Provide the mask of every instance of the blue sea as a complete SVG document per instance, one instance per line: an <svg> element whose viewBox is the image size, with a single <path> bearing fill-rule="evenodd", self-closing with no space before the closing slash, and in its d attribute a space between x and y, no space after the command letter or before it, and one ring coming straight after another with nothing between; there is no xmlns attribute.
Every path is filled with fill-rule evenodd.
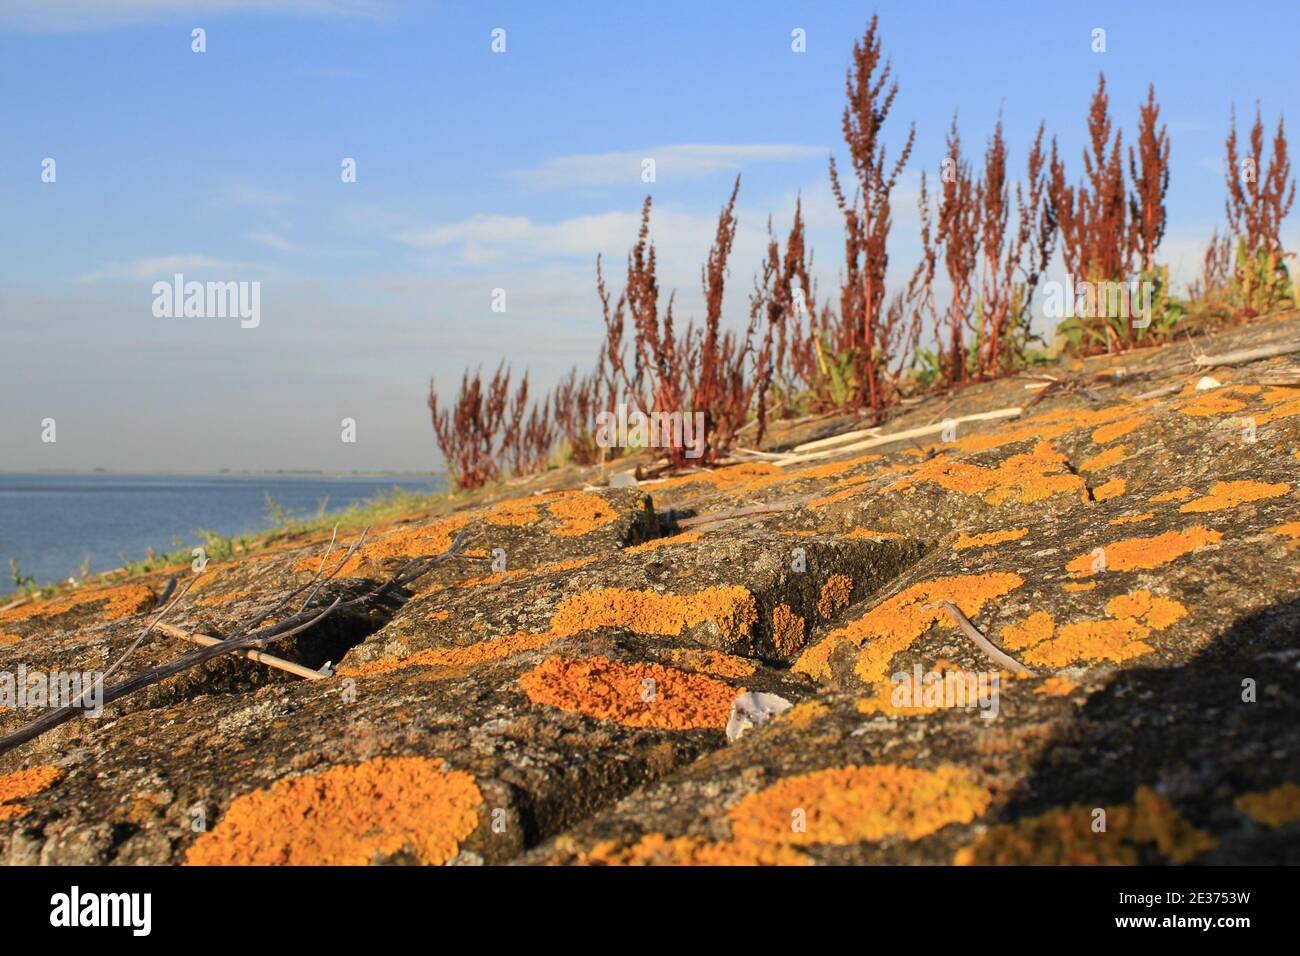
<svg viewBox="0 0 1300 956"><path fill-rule="evenodd" d="M151 547L158 555L201 544L200 529L226 535L239 535L270 528L266 503L268 493L281 506L314 517L322 500L327 499L326 511L338 511L397 487L412 493L437 493L447 487L441 477L386 477L269 475L193 476L93 474L0 474L0 595L14 590L8 562L16 559L23 575L43 584L76 575L87 558L92 572L103 572L143 558Z"/></svg>

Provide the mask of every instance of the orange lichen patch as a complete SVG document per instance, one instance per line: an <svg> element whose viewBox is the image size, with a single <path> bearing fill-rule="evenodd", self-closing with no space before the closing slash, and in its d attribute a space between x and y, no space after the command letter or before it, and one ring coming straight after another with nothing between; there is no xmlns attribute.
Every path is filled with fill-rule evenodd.
<svg viewBox="0 0 1300 956"><path fill-rule="evenodd" d="M1056 697L1068 696L1079 687L1076 683L1064 677L1055 675L1048 678L1040 685L1034 689L1034 693L1041 696Z"/></svg>
<svg viewBox="0 0 1300 956"><path fill-rule="evenodd" d="M902 540L904 540L906 536L900 533L859 528L855 528L843 536L846 539Z"/></svg>
<svg viewBox="0 0 1300 956"><path fill-rule="evenodd" d="M0 633L0 645L15 643L22 639L20 636Z"/></svg>
<svg viewBox="0 0 1300 956"><path fill-rule="evenodd" d="M885 492L906 490L922 482L932 482L948 490L968 495L979 495L992 504L999 505L1007 501L1027 503L1043 500L1056 494L1083 491L1084 480L1068 470L1065 457L1054 450L1049 441L1040 441L1031 453L1012 455L992 468L956 461L940 455L920 465L912 475L887 488Z"/></svg>
<svg viewBox="0 0 1300 956"><path fill-rule="evenodd" d="M853 583L851 577L843 574L832 574L823 585L818 599L817 608L819 615L824 619L829 619L835 612L849 604L851 598Z"/></svg>
<svg viewBox="0 0 1300 956"><path fill-rule="evenodd" d="M1022 622L1009 624L1002 628L1000 634L1003 645L1009 649L1020 650L1037 645L1050 638L1054 632L1056 625L1055 619L1050 613L1039 611L1031 614Z"/></svg>
<svg viewBox="0 0 1300 956"><path fill-rule="evenodd" d="M459 853L459 843L475 830L483 798L473 776L464 772L447 770L443 762L420 757L380 758L352 766L338 766L314 775L283 779L266 788L235 798L216 828L199 836L186 855L186 865L367 865L407 850L423 865L441 865Z"/></svg>
<svg viewBox="0 0 1300 956"><path fill-rule="evenodd" d="M1266 530L1271 533L1288 537L1294 541L1300 541L1300 521L1291 521Z"/></svg>
<svg viewBox="0 0 1300 956"><path fill-rule="evenodd" d="M1124 461L1128 455L1128 445L1120 444L1107 449L1081 462L1079 466L1079 471L1090 472L1102 470Z"/></svg>
<svg viewBox="0 0 1300 956"><path fill-rule="evenodd" d="M1174 863L1186 863L1217 846L1215 839L1180 816L1167 799L1145 786L1139 786L1133 804L1105 808L1106 831L1093 832L1094 808L1079 804L1053 809L1042 815L992 827L973 844L957 851L953 862L958 865L1136 865L1139 861L1137 846L1153 845Z"/></svg>
<svg viewBox="0 0 1300 956"><path fill-rule="evenodd" d="M809 468L792 473L791 477L795 479L816 479L836 477L856 467L878 459L882 456L876 454L870 454L843 461L833 462Z"/></svg>
<svg viewBox="0 0 1300 956"><path fill-rule="evenodd" d="M107 622L148 610L157 599L151 588L141 584L123 584L115 587L78 591L45 601L38 601L0 612L0 623L17 622L34 618L49 618L99 602L104 602L96 617Z"/></svg>
<svg viewBox="0 0 1300 956"><path fill-rule="evenodd" d="M954 551L980 547L987 547L1006 542L1021 539L1028 534L1028 528L1021 528L970 535L962 531L953 547Z"/></svg>
<svg viewBox="0 0 1300 956"><path fill-rule="evenodd" d="M1093 497L1096 502L1105 501L1123 494L1126 489L1126 481L1122 478L1115 478L1093 489Z"/></svg>
<svg viewBox="0 0 1300 956"><path fill-rule="evenodd" d="M585 535L616 520L619 516L602 497L592 494L582 494L556 501L548 505L548 509L553 516L563 521L562 525L551 532L556 536L573 537Z"/></svg>
<svg viewBox="0 0 1300 956"><path fill-rule="evenodd" d="M1203 417L1237 412L1247 407L1245 403L1228 397L1216 390L1203 393L1179 406L1178 411L1190 416Z"/></svg>
<svg viewBox="0 0 1300 956"><path fill-rule="evenodd" d="M821 641L804 651L792 667L794 671L822 680L830 677L830 657L837 647L847 643L862 649L856 662L855 673L865 684L876 684L886 680L890 660L894 654L904 650L936 623L953 626L949 614L933 603L942 600L953 601L969 618L977 615L988 601L1001 596L1023 584L1023 579L1015 573L993 573L947 577L916 584L882 602L861 618L834 631Z"/></svg>
<svg viewBox="0 0 1300 956"><path fill-rule="evenodd" d="M1248 480L1214 482L1205 496L1187 502L1180 506L1180 512L1199 513L1218 511L1235 507L1245 503L1277 497L1287 494L1291 490L1291 486L1285 483L1266 483Z"/></svg>
<svg viewBox="0 0 1300 956"><path fill-rule="evenodd" d="M976 453L996 449L1005 445L1028 440L1041 441L1059 437L1073 430L1073 426L1065 423L1042 427L1025 423L1005 430L998 430L968 435L953 442L951 446L961 452Z"/></svg>
<svg viewBox="0 0 1300 956"><path fill-rule="evenodd" d="M1154 513L1146 513L1122 516L1110 520L1107 524L1114 525L1120 525L1140 523L1151 520L1155 517Z"/></svg>
<svg viewBox="0 0 1300 956"><path fill-rule="evenodd" d="M19 818L30 812L30 808L14 801L33 796L47 789L61 778L63 771L56 767L46 765L18 771L0 776L0 821Z"/></svg>
<svg viewBox="0 0 1300 956"><path fill-rule="evenodd" d="M519 684L534 703L543 704L632 727L645 727L669 730L720 729L726 725L733 700L743 690L709 677L655 664L623 663L600 657L581 659L553 657L520 676Z"/></svg>
<svg viewBox="0 0 1300 956"><path fill-rule="evenodd" d="M431 619L436 620L445 620L449 618L451 613L450 610L445 609L443 610L437 611L430 615Z"/></svg>
<svg viewBox="0 0 1300 956"><path fill-rule="evenodd" d="M1062 590L1069 592L1080 592L1094 590L1097 586L1097 582L1071 582L1062 585Z"/></svg>
<svg viewBox="0 0 1300 956"><path fill-rule="evenodd" d="M1271 408L1254 416L1256 426L1261 426L1280 419L1300 415L1300 399L1292 397L1288 400L1275 405Z"/></svg>
<svg viewBox="0 0 1300 956"><path fill-rule="evenodd" d="M830 713L830 708L821 701L802 701L780 715L777 719L781 724L797 729L803 729Z"/></svg>
<svg viewBox="0 0 1300 956"><path fill-rule="evenodd" d="M660 833L651 833L641 838L636 844L621 847L615 841L606 841L595 845L590 851L578 854L574 863L592 866L771 866L806 865L810 862L804 854L785 846L751 841L713 841L692 837L669 838Z"/></svg>
<svg viewBox="0 0 1300 956"><path fill-rule="evenodd" d="M349 545L339 542L325 560L324 572L328 574L338 567L337 577L351 577L363 573L378 572L380 563L387 560L403 558L407 559L440 554L450 547L456 534L470 522L472 516L460 513L426 526L403 527L382 537L367 541L353 554L344 561ZM315 573L321 565L322 553L306 556L294 564L293 571Z"/></svg>
<svg viewBox="0 0 1300 956"><path fill-rule="evenodd" d="M1106 608L1110 619L1073 622L1057 629L1054 619L1044 612L1037 612L1018 625L1010 625L1001 631L1004 644L1011 649L1023 651L1026 664L1059 667L1087 660L1106 660L1118 663L1151 652L1152 648L1143 641L1155 630L1164 629L1186 616L1188 610L1179 602L1156 596L1145 590L1135 590L1129 594L1117 596L1109 601Z"/></svg>
<svg viewBox="0 0 1300 956"><path fill-rule="evenodd" d="M626 548L625 553L630 554L641 553L658 549L667 546L690 543L700 540L702 532L686 532L671 536L654 539L644 543Z"/></svg>
<svg viewBox="0 0 1300 956"><path fill-rule="evenodd" d="M772 620L772 633L776 648L781 655L789 657L798 652L805 644L805 620L803 616L794 613L789 604L781 603L774 608Z"/></svg>
<svg viewBox="0 0 1300 956"><path fill-rule="evenodd" d="M904 684L878 683L871 688L871 694L856 701L855 708L858 713L869 716L880 715L894 717L908 717L936 713L941 706L929 706L924 703L925 688L917 684L914 675L909 675ZM895 704L895 693L905 693L907 704ZM941 694L935 703L940 704L944 703Z"/></svg>
<svg viewBox="0 0 1300 956"><path fill-rule="evenodd" d="M814 536L818 533L814 530L788 529L778 531L777 534L783 536L793 536L797 537Z"/></svg>
<svg viewBox="0 0 1300 956"><path fill-rule="evenodd" d="M808 508L818 508L843 500L853 497L858 493L858 489L855 485L842 490L836 491L821 497L811 499L808 503Z"/></svg>
<svg viewBox="0 0 1300 956"><path fill-rule="evenodd" d="M1239 795L1234 801L1234 806L1258 823L1274 828L1300 820L1300 786L1292 782L1288 782L1270 790Z"/></svg>
<svg viewBox="0 0 1300 956"><path fill-rule="evenodd" d="M734 838L764 843L800 845L822 844L845 845L897 836L917 840L953 823L969 823L987 809L993 797L966 769L948 766L927 770L884 764L826 769L784 779L762 791L745 797L728 811ZM802 828L791 825L802 815Z"/></svg>
<svg viewBox="0 0 1300 956"><path fill-rule="evenodd" d="M587 557L559 562L549 563L533 568L512 569L461 582L456 586L463 589L488 584L494 584L517 577L537 575L573 570L583 567L595 561L595 557Z"/></svg>
<svg viewBox="0 0 1300 956"><path fill-rule="evenodd" d="M195 599L196 606L215 606L228 603L248 597L251 592L247 591L236 591L206 596Z"/></svg>
<svg viewBox="0 0 1300 956"><path fill-rule="evenodd" d="M1150 569L1166 564L1209 544L1216 543L1222 539L1222 533L1197 526L1183 531L1171 531L1147 538L1137 537L1120 540L1104 547L1104 566L1107 571L1123 571L1135 569ZM1076 575L1086 577L1098 572L1093 567L1096 557L1090 552L1078 556L1066 565L1066 569Z"/></svg>
<svg viewBox="0 0 1300 956"><path fill-rule="evenodd" d="M648 590L638 591L614 588L601 589L569 597L560 602L552 618L551 631L566 637L596 627L625 627L639 633L666 636L680 636L685 629L709 621L727 638L747 635L757 619L757 607L752 593L743 586L710 587L694 594L680 595L661 594Z"/></svg>
<svg viewBox="0 0 1300 956"><path fill-rule="evenodd" d="M671 651L670 658L674 663L690 670L726 679L741 679L751 676L756 670L756 664L744 658L712 650L689 648L679 648Z"/></svg>
<svg viewBox="0 0 1300 956"><path fill-rule="evenodd" d="M337 675L345 677L359 677L376 675L418 666L439 668L460 669L505 658L517 653L540 648L558 639L557 635L547 632L537 634L519 633L460 647L426 649L404 657L384 658L368 662L355 667L337 669Z"/></svg>
<svg viewBox="0 0 1300 956"><path fill-rule="evenodd" d="M484 520L490 524L500 526L522 526L531 524L541 519L541 513L535 504L524 500L511 500L498 505L487 512L484 516Z"/></svg>
<svg viewBox="0 0 1300 956"><path fill-rule="evenodd" d="M1176 490L1160 493L1151 497L1149 500L1154 503L1164 503L1174 501L1181 501L1194 496L1195 491L1186 485Z"/></svg>
<svg viewBox="0 0 1300 956"><path fill-rule="evenodd" d="M1097 444L1105 444L1128 434L1149 421L1149 416L1142 415L1119 421L1099 427L1091 435L1092 441Z"/></svg>
<svg viewBox="0 0 1300 956"><path fill-rule="evenodd" d="M655 486L657 490L674 488L699 482L708 482L720 490L728 490L749 484L757 479L772 478L780 480L790 477L783 470L767 462L753 462L693 473L657 482Z"/></svg>

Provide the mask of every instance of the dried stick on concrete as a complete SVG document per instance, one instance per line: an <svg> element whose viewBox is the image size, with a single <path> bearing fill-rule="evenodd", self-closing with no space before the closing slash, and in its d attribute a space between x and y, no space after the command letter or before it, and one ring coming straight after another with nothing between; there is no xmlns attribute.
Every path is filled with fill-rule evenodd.
<svg viewBox="0 0 1300 956"><path fill-rule="evenodd" d="M808 442L795 446L793 452L797 454L805 453L850 442L861 438L878 436L881 432L881 427L871 427L871 428L855 430Z"/></svg>
<svg viewBox="0 0 1300 956"><path fill-rule="evenodd" d="M927 606L944 608L965 635L992 661L1003 667L1024 675L1031 675L1033 672L994 646L970 621L955 603L944 599Z"/></svg>
<svg viewBox="0 0 1300 956"><path fill-rule="evenodd" d="M333 675L327 672L315 670L281 658L255 650L247 650L240 653L246 658L309 680L321 680ZM161 633L205 647L211 647L222 643L222 639L207 635L188 632L169 624L157 624L156 629Z"/></svg>
<svg viewBox="0 0 1300 956"><path fill-rule="evenodd" d="M1230 352L1215 356L1211 355L1202 355L1197 357L1194 364L1198 367L1203 368L1240 365L1278 356L1300 352L1300 341Z"/></svg>
<svg viewBox="0 0 1300 956"><path fill-rule="evenodd" d="M361 607L387 599L397 590L421 577L443 561L458 557L468 532L461 531L447 550L437 555L415 558L405 563L384 583L348 600L340 596L319 612L300 611L279 622L260 629L254 624L246 626L231 637L135 675L104 690L100 704L107 705L217 657L267 645L306 631L338 611ZM0 739L0 756L70 720L83 711L84 696L72 705L53 710ZM313 580L292 590L277 606L282 608L297 595L317 582ZM337 574L357 547L355 541L347 556L323 579L328 580ZM272 612L265 612L256 619L259 624Z"/></svg>
<svg viewBox="0 0 1300 956"><path fill-rule="evenodd" d="M794 456L774 463L778 468L876 447L910 439L941 433L951 424L960 424L965 422L994 420L1018 417L1024 410L1019 407L1009 407L986 412L968 415L885 435L880 435L844 446Z"/></svg>

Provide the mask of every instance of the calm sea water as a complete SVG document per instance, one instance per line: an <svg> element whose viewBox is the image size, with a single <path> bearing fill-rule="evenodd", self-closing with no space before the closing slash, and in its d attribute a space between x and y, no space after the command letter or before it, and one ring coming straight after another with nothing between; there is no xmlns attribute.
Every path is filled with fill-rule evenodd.
<svg viewBox="0 0 1300 956"><path fill-rule="evenodd" d="M234 536L268 528L266 494L282 506L314 516L322 499L328 499L327 511L336 511L396 487L420 494L446 490L441 478L285 476L169 476L0 474L0 595L14 590L7 562L15 558L24 574L43 584L76 575L88 555L92 571L106 571L143 557L151 546L158 554L200 544L199 529Z"/></svg>

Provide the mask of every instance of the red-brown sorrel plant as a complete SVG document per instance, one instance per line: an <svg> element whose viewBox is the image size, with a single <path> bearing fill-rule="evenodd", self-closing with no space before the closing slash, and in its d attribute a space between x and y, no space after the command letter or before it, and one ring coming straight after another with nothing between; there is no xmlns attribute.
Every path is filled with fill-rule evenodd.
<svg viewBox="0 0 1300 956"><path fill-rule="evenodd" d="M847 100L842 119L843 132L857 184L851 198L843 190L833 156L829 164L832 191L845 222L845 256L840 299L840 316L855 375L850 398L853 407L869 409L873 420L880 420L895 390L898 372L905 363L909 347L905 308L886 305L887 242L891 226L891 193L912 151L916 128L912 126L897 160L890 165L882 137L883 128L898 92L898 84L890 81L891 65L883 59L874 15L861 42L854 43L852 62L846 76ZM890 361L898 360L891 371Z"/></svg>
<svg viewBox="0 0 1300 956"><path fill-rule="evenodd" d="M480 487L498 475L503 433L509 394L510 372L503 361L490 381L484 384L480 369L473 372L465 371L457 398L451 408L440 407L435 381L431 380L427 402L439 447L444 456L453 487L458 490L469 490Z"/></svg>
<svg viewBox="0 0 1300 956"><path fill-rule="evenodd" d="M1129 168L1133 186L1129 201L1129 213L1131 233L1130 242L1143 272L1150 273L1155 270L1155 253L1165 233L1167 215L1165 203L1169 182L1170 141L1164 125L1158 125L1160 107L1156 104L1153 83L1149 86L1147 102L1141 106L1137 142L1137 154L1131 146L1129 152Z"/></svg>
<svg viewBox="0 0 1300 956"><path fill-rule="evenodd" d="M1294 203L1296 184L1290 173L1290 163L1283 119L1279 118L1266 174L1263 169L1264 131L1258 103L1255 120L1250 132L1248 152L1239 159L1238 153L1235 109L1226 143L1226 181L1228 192L1225 207L1230 229L1236 240L1234 283L1238 286L1244 314L1251 315L1266 311L1288 297L1290 284L1280 237L1280 225Z"/></svg>

